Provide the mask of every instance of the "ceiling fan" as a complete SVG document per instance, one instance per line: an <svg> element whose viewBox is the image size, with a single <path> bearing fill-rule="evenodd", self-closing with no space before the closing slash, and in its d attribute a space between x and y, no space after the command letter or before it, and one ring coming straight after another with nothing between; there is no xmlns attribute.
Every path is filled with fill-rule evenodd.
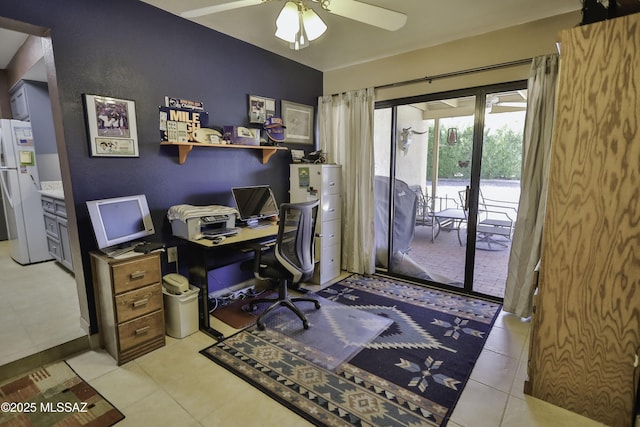
<svg viewBox="0 0 640 427"><path fill-rule="evenodd" d="M505 100L501 100L500 96L494 95L488 95L486 98L486 106L490 113L499 113L508 112L525 111L527 107L526 91L517 91L512 94L505 93L501 94Z"/></svg>
<svg viewBox="0 0 640 427"><path fill-rule="evenodd" d="M330 13L390 31L395 31L401 28L405 25L407 18L405 14L366 3L354 0L308 0L314 3L319 3L324 10ZM265 3L274 0L237 0L221 4L204 7L186 11L179 15L185 18L194 18L221 12ZM296 0L294 3L303 5L305 0Z"/></svg>

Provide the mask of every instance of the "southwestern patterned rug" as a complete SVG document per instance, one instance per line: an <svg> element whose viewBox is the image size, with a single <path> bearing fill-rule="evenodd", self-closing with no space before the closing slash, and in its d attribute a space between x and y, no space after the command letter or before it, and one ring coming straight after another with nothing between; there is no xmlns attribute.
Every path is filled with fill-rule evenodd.
<svg viewBox="0 0 640 427"><path fill-rule="evenodd" d="M41 427L58 426L80 426L103 427L111 426L124 419L124 415L114 407L95 390L83 380L64 362L60 362L37 369L19 377L10 380L0 385L0 425L9 427L18 426L22 427L35 426Z"/></svg>
<svg viewBox="0 0 640 427"><path fill-rule="evenodd" d="M373 340L365 342L358 353L332 370L312 361L306 346L291 345L291 337L278 337L267 331L258 331L254 326L201 351L204 355L242 378L316 425L333 426L445 426L480 353L500 308L499 304L428 288L379 275L367 276L353 275L319 292L318 296L391 320L391 324Z"/></svg>

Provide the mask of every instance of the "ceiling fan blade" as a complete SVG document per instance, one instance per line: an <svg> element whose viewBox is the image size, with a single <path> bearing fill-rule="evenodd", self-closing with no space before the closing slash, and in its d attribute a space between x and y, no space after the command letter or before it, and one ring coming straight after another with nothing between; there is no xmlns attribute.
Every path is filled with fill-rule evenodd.
<svg viewBox="0 0 640 427"><path fill-rule="evenodd" d="M225 11L250 6L261 4L265 0L238 0L236 1L231 1L226 3L204 7L186 11L179 14L184 18L193 18Z"/></svg>
<svg viewBox="0 0 640 427"><path fill-rule="evenodd" d="M354 0L342 0L330 2L329 10L331 13L364 23L382 28L391 31L395 31L403 27L407 21L407 17L405 14Z"/></svg>

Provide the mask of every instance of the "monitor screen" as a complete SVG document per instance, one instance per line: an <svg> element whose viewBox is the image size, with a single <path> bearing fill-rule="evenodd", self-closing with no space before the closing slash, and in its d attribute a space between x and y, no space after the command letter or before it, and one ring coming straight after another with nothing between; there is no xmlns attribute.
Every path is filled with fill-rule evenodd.
<svg viewBox="0 0 640 427"><path fill-rule="evenodd" d="M154 228L147 202L145 195L132 196L90 201L86 201L98 247L102 249L125 243L154 234Z"/></svg>
<svg viewBox="0 0 640 427"><path fill-rule="evenodd" d="M232 188L232 192L241 221L251 221L278 215L278 206L271 188L266 184L261 186L239 187Z"/></svg>

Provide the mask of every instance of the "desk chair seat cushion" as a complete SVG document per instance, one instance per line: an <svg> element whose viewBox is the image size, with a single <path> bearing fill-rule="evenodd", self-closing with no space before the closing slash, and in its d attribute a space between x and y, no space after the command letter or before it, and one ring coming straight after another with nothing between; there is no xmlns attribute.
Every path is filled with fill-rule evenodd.
<svg viewBox="0 0 640 427"><path fill-rule="evenodd" d="M257 266L255 270L257 276L262 279L271 279L293 281L294 277L293 273L291 272L277 260L275 253L271 252L267 253L262 253L256 262ZM313 271L302 275L300 281L308 280L312 275Z"/></svg>

